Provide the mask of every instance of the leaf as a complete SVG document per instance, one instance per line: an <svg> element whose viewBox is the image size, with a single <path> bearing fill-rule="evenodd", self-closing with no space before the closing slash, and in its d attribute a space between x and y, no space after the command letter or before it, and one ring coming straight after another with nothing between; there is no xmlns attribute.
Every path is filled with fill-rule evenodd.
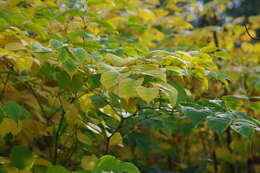
<svg viewBox="0 0 260 173"><path fill-rule="evenodd" d="M5 45L5 49L8 50L13 51L26 49L25 48L20 42L10 42L12 43L8 43Z"/></svg>
<svg viewBox="0 0 260 173"><path fill-rule="evenodd" d="M49 42L51 48L57 49L67 46L67 44L65 44L57 40L51 39Z"/></svg>
<svg viewBox="0 0 260 173"><path fill-rule="evenodd" d="M81 161L81 165L83 169L88 170L92 170L96 168L96 164L98 160L96 156L94 155L90 155L92 156L84 156Z"/></svg>
<svg viewBox="0 0 260 173"><path fill-rule="evenodd" d="M110 71L102 73L100 81L103 86L107 89L109 89L114 86L118 83L118 80L120 73L116 71Z"/></svg>
<svg viewBox="0 0 260 173"><path fill-rule="evenodd" d="M140 172L137 167L133 164L128 162L123 162L119 164L119 168L122 172L133 173L140 173Z"/></svg>
<svg viewBox="0 0 260 173"><path fill-rule="evenodd" d="M39 43L34 41L34 43L33 41L31 47L32 51L36 52L41 53L51 52L52 50L49 48L47 48L43 46Z"/></svg>
<svg viewBox="0 0 260 173"><path fill-rule="evenodd" d="M243 136L247 138L252 138L255 131L256 128L257 130L257 125L253 122L249 120L243 119L237 119L239 120L235 120L231 127L231 128L239 133Z"/></svg>
<svg viewBox="0 0 260 173"><path fill-rule="evenodd" d="M142 84L143 79L136 80L129 78L125 78L127 79L123 79L119 81L118 92L119 96L120 96L126 99L126 100L130 98L131 97L136 97L137 95L136 91L136 87Z"/></svg>
<svg viewBox="0 0 260 173"><path fill-rule="evenodd" d="M22 123L20 122L17 124L16 122L9 118L3 118L3 120L0 124L0 136L3 137L7 134L10 133L14 136L15 136L21 131L22 127Z"/></svg>
<svg viewBox="0 0 260 173"><path fill-rule="evenodd" d="M115 27L109 23L105 21L98 18L92 18L91 21L97 23L102 26L112 31L115 31Z"/></svg>
<svg viewBox="0 0 260 173"><path fill-rule="evenodd" d="M122 145L123 143L123 139L120 133L118 132L116 132L110 139L109 144L110 146L117 145Z"/></svg>
<svg viewBox="0 0 260 173"><path fill-rule="evenodd" d="M90 97L92 104L100 108L105 107L103 106L107 105L107 103L105 99L104 95L98 94L100 95L94 95L90 96Z"/></svg>
<svg viewBox="0 0 260 173"><path fill-rule="evenodd" d="M30 30L33 32L37 33L41 38L42 39L44 40L47 39L47 35L48 35L44 28L40 25L35 23L29 22L24 25Z"/></svg>
<svg viewBox="0 0 260 173"><path fill-rule="evenodd" d="M30 150L22 146L16 146L12 148L10 156L11 165L16 167L20 169L27 169L25 168L29 169L31 168L33 163L33 159L32 154Z"/></svg>
<svg viewBox="0 0 260 173"><path fill-rule="evenodd" d="M6 113L7 117L11 118L13 120L18 123L19 119L20 120L28 119L29 118L29 114L27 110L19 104L15 102L11 101L7 102L6 102L3 108L3 111Z"/></svg>
<svg viewBox="0 0 260 173"><path fill-rule="evenodd" d="M70 49L75 58L77 58L78 61L82 63L86 60L88 56L86 51L84 49L80 48L72 48Z"/></svg>
<svg viewBox="0 0 260 173"><path fill-rule="evenodd" d="M166 82L166 76L165 72L163 72L160 70L151 70L142 72L143 74L148 75L154 77L158 79L160 79L165 82Z"/></svg>
<svg viewBox="0 0 260 173"><path fill-rule="evenodd" d="M184 88L181 86L171 81L169 81L169 84L175 88L176 89L178 94L177 103L181 103L180 102L188 100L188 98Z"/></svg>
<svg viewBox="0 0 260 173"><path fill-rule="evenodd" d="M213 116L208 116L207 119L208 124L210 129L214 130L218 135L221 135L228 127L232 122L232 119L233 118L229 117L233 115L226 113L220 113Z"/></svg>
<svg viewBox="0 0 260 173"><path fill-rule="evenodd" d="M47 171L47 173L70 173L70 171L69 171L65 168L63 166L57 165L55 166L49 167Z"/></svg>
<svg viewBox="0 0 260 173"><path fill-rule="evenodd" d="M157 88L147 88L142 86L138 86L136 89L137 92L140 97L148 103L149 103L158 96L159 92L159 89Z"/></svg>
<svg viewBox="0 0 260 173"><path fill-rule="evenodd" d="M62 63L66 71L70 76L71 77L76 73L77 69L77 64L74 60L68 59L66 60Z"/></svg>
<svg viewBox="0 0 260 173"><path fill-rule="evenodd" d="M197 108L186 106L180 106L181 110L184 114L186 116L190 118L195 126L196 126L205 120L207 116L213 115L212 114L212 112L207 108Z"/></svg>
<svg viewBox="0 0 260 173"><path fill-rule="evenodd" d="M163 93L168 97L170 101L173 106L176 104L178 97L178 91L172 86L167 83L166 83L160 82L162 83L151 83L155 86L160 87Z"/></svg>
<svg viewBox="0 0 260 173"><path fill-rule="evenodd" d="M228 96L223 96L222 99L224 100L225 104L228 109L235 110L239 108L243 103L243 102L242 100L246 98L242 98L242 99L234 95L235 96L231 96L227 95Z"/></svg>
<svg viewBox="0 0 260 173"><path fill-rule="evenodd" d="M124 59L120 57L113 54L108 53L108 54L105 55L104 58L109 64L116 66L121 66L125 64L125 63Z"/></svg>
<svg viewBox="0 0 260 173"><path fill-rule="evenodd" d="M102 169L100 170L107 171L118 170L117 168L118 164L118 160L113 156L109 155L104 155L106 156L102 156L98 161L97 164L97 168Z"/></svg>
<svg viewBox="0 0 260 173"><path fill-rule="evenodd" d="M97 168L98 168L103 171L112 171L116 173L126 172L127 173L140 173L140 172L136 166L128 162L122 162L119 160L118 160L113 156L109 155L105 155L100 158L97 164Z"/></svg>
<svg viewBox="0 0 260 173"><path fill-rule="evenodd" d="M101 77L101 74L91 74L88 78L87 84L89 89L94 89L100 87L101 83L100 81Z"/></svg>

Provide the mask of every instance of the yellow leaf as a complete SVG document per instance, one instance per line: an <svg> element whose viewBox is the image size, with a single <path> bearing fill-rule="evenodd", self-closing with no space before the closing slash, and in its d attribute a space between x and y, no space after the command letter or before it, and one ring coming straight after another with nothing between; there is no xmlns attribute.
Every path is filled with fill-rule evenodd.
<svg viewBox="0 0 260 173"><path fill-rule="evenodd" d="M18 135L17 138L22 145L29 146L33 145L33 141L37 138L39 138L45 135L47 135L48 130L46 126L42 123L38 121L34 120L24 120L22 121L23 127L21 131Z"/></svg>
<svg viewBox="0 0 260 173"><path fill-rule="evenodd" d="M10 51L19 50L25 49L25 48L22 43L18 42L13 42L9 43L5 45L5 49Z"/></svg>
<svg viewBox="0 0 260 173"><path fill-rule="evenodd" d="M13 120L8 118L4 118L0 125L0 136L4 137L6 134L10 133L14 136L15 136L21 131L22 127L22 123L20 121L18 124L14 121Z"/></svg>
<svg viewBox="0 0 260 173"><path fill-rule="evenodd" d="M91 140L88 138L90 137L88 137L84 134L80 132L78 132L77 135L78 140L84 144L90 145L91 144Z"/></svg>
<svg viewBox="0 0 260 173"><path fill-rule="evenodd" d="M123 144L123 140L121 134L118 132L116 132L110 139L109 144L110 146L117 145L122 145Z"/></svg>
<svg viewBox="0 0 260 173"><path fill-rule="evenodd" d="M92 156L84 156L81 161L81 165L83 169L88 170L92 170L96 168L96 163L98 159L97 158L95 155L90 155Z"/></svg>
<svg viewBox="0 0 260 173"><path fill-rule="evenodd" d="M101 75L101 79L100 80L103 86L107 89L109 89L118 83L118 80L120 73L116 71L107 71L109 72L105 72Z"/></svg>
<svg viewBox="0 0 260 173"><path fill-rule="evenodd" d="M35 158L35 162L34 163L35 165L39 165L48 167L52 166L52 163L49 161L45 159L41 158Z"/></svg>
<svg viewBox="0 0 260 173"><path fill-rule="evenodd" d="M81 109L87 112L93 105L92 104L90 97L90 96L93 95L88 93L80 97L80 105Z"/></svg>
<svg viewBox="0 0 260 173"><path fill-rule="evenodd" d="M140 97L148 103L149 103L158 96L159 92L159 89L157 88L147 88L142 86L138 86L136 89L137 92Z"/></svg>
<svg viewBox="0 0 260 173"><path fill-rule="evenodd" d="M9 0L8 2L8 6L11 7L13 7L19 4L22 0Z"/></svg>
<svg viewBox="0 0 260 173"><path fill-rule="evenodd" d="M4 157L0 156L0 164L9 164L10 162L9 158L8 157Z"/></svg>

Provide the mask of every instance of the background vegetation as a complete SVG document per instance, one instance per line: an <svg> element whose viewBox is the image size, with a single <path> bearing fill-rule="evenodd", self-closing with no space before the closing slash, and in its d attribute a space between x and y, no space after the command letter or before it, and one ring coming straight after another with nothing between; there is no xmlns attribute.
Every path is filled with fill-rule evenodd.
<svg viewBox="0 0 260 173"><path fill-rule="evenodd" d="M259 136L260 92L260 45L259 41L260 17L260 5L258 0L91 0L1 0L0 5L0 158L0 173L99 173L104 172L127 173L200 173L204 172L215 173L255 173L260 171L260 140Z"/></svg>

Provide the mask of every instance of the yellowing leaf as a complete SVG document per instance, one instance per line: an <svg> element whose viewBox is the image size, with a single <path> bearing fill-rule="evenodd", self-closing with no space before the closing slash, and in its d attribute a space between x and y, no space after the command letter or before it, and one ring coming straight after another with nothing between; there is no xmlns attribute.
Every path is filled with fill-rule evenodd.
<svg viewBox="0 0 260 173"><path fill-rule="evenodd" d="M43 135L47 135L47 126L40 122L35 120L30 120L30 119L28 120L24 120L22 121L23 127L21 131L18 135L17 137L20 143L24 145L25 146L29 146L33 145L33 141L38 138L42 137Z"/></svg>
<svg viewBox="0 0 260 173"><path fill-rule="evenodd" d="M110 139L109 144L110 146L117 145L122 145L123 144L123 140L121 134L118 132L116 132Z"/></svg>
<svg viewBox="0 0 260 173"><path fill-rule="evenodd" d="M10 51L19 50L25 49L25 48L22 43L18 42L13 42L9 43L5 45L5 49Z"/></svg>
<svg viewBox="0 0 260 173"><path fill-rule="evenodd" d="M9 164L10 162L9 158L8 157L4 157L0 156L0 164Z"/></svg>
<svg viewBox="0 0 260 173"><path fill-rule="evenodd" d="M105 72L101 75L101 79L100 80L102 85L107 89L109 89L118 83L118 80L120 73L116 71L107 71L109 72Z"/></svg>
<svg viewBox="0 0 260 173"><path fill-rule="evenodd" d="M149 103L158 96L159 92L159 89L157 88L147 88L142 86L138 86L136 89L137 92L140 97L148 103Z"/></svg>
<svg viewBox="0 0 260 173"><path fill-rule="evenodd" d="M11 7L13 7L20 3L22 0L9 0L8 2L8 6Z"/></svg>
<svg viewBox="0 0 260 173"><path fill-rule="evenodd" d="M91 144L91 141L89 137L84 134L80 132L78 132L77 135L78 140L84 144L88 144L87 145Z"/></svg>
<svg viewBox="0 0 260 173"><path fill-rule="evenodd" d="M49 161L45 159L41 158L35 158L34 164L37 165L46 166L47 167L51 167L52 165L53 164Z"/></svg>
<svg viewBox="0 0 260 173"><path fill-rule="evenodd" d="M20 122L17 123L13 120L8 118L4 118L2 122L0 124L0 136L4 137L6 134L10 133L15 136L21 131L22 127L22 123Z"/></svg>
<svg viewBox="0 0 260 173"><path fill-rule="evenodd" d="M17 58L15 59L16 65L19 71L27 70L30 69L33 63L33 61L29 59L25 58Z"/></svg>
<svg viewBox="0 0 260 173"><path fill-rule="evenodd" d="M81 161L81 165L83 169L88 170L92 170L96 168L96 164L98 159L97 158L95 155L90 155L92 156L84 156Z"/></svg>
<svg viewBox="0 0 260 173"><path fill-rule="evenodd" d="M120 57L113 54L106 54L106 56L104 56L105 60L112 65L116 66L120 66L124 65L124 59Z"/></svg>
<svg viewBox="0 0 260 173"><path fill-rule="evenodd" d="M136 80L130 78L126 78L128 79L124 79L119 82L118 93L120 96L126 99L128 99L128 98L137 96L136 89L137 86L142 84L143 80L144 79Z"/></svg>

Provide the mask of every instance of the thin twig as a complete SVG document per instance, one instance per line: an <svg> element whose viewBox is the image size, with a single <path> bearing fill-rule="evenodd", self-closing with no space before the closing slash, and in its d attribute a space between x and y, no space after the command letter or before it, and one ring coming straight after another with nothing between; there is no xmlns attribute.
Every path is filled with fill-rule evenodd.
<svg viewBox="0 0 260 173"><path fill-rule="evenodd" d="M246 32L251 39L254 40L260 41L260 38L255 38L250 34L248 29L245 23L244 25Z"/></svg>
<svg viewBox="0 0 260 173"><path fill-rule="evenodd" d="M49 118L46 113L42 104L39 97L35 91L29 83L26 83L27 86L30 90L32 94L35 98L40 108L42 113L46 120L48 125L49 125Z"/></svg>
<svg viewBox="0 0 260 173"><path fill-rule="evenodd" d="M9 79L10 73L8 73L6 79L3 84L4 85L2 90L0 94L0 99L1 101L2 97L4 97L5 92Z"/></svg>

